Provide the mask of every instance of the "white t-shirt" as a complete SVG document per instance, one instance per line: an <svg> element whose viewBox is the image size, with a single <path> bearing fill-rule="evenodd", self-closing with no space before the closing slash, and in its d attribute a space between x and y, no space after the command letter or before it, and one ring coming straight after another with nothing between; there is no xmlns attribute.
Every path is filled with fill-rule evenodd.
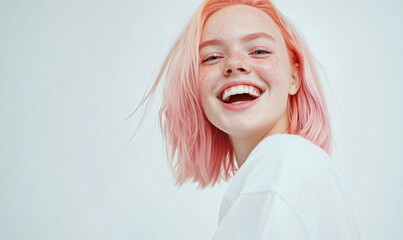
<svg viewBox="0 0 403 240"><path fill-rule="evenodd" d="M265 138L254 148L245 162L234 176L222 201L219 216L219 226L213 237L214 240L247 240L251 239L296 240L325 240L329 239L342 240L355 240L360 239L354 216L344 182L335 166L325 151L308 140L298 135L276 134Z"/></svg>

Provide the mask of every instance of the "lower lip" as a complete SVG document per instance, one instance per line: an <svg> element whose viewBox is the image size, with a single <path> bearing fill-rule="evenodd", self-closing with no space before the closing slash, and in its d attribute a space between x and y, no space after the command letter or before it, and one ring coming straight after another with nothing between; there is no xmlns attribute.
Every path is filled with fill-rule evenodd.
<svg viewBox="0 0 403 240"><path fill-rule="evenodd" d="M237 104L225 103L222 101L220 101L224 108L225 108L232 111L239 111L247 109L253 106L260 98L259 96L258 98L257 98L253 100Z"/></svg>

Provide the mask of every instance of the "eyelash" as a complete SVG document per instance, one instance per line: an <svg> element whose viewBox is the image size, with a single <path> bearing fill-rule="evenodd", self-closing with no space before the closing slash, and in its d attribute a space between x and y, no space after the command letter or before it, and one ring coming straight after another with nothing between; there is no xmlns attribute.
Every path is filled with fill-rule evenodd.
<svg viewBox="0 0 403 240"><path fill-rule="evenodd" d="M211 56L210 56L206 58L201 62L203 63L209 61L218 60L216 59L221 58L219 56L215 55ZM215 59L212 59L213 58Z"/></svg>
<svg viewBox="0 0 403 240"><path fill-rule="evenodd" d="M263 48L258 48L254 50L254 52L253 50L251 54L261 55L264 54L270 54L271 52L266 50ZM257 52L260 51L264 53L255 53Z"/></svg>
<svg viewBox="0 0 403 240"><path fill-rule="evenodd" d="M264 49L261 49L259 48L255 50L251 53L251 55L255 54L257 55L270 54L271 52ZM202 63L206 63L205 62L217 60L217 59L222 58L222 57L215 55L211 56L206 57L203 61L202 59ZM259 51L262 53L255 53Z"/></svg>

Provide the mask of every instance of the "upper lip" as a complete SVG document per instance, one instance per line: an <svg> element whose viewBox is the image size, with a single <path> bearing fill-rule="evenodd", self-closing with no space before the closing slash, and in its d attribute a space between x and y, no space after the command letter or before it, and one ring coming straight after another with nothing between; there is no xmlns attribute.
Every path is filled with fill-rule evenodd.
<svg viewBox="0 0 403 240"><path fill-rule="evenodd" d="M231 80L226 82L219 88L217 96L217 98L221 99L221 97L225 89L227 89L227 88L239 85L243 85L252 86L258 89L263 93L264 91L263 87L258 85L255 83L251 81L245 80Z"/></svg>

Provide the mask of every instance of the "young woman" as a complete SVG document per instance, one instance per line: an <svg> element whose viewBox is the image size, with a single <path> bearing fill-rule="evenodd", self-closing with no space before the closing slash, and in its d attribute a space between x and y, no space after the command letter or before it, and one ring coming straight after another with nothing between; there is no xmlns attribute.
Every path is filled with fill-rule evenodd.
<svg viewBox="0 0 403 240"><path fill-rule="evenodd" d="M188 180L199 183L200 188L233 178L221 205L218 228L213 239L359 239L343 182L330 158L332 143L332 136L326 103L313 58L302 40L291 25L268 0L206 0L195 13L171 50L152 89L142 103L152 95L161 79L165 77L163 105L160 112L161 125L168 148L168 156L179 186Z"/></svg>

